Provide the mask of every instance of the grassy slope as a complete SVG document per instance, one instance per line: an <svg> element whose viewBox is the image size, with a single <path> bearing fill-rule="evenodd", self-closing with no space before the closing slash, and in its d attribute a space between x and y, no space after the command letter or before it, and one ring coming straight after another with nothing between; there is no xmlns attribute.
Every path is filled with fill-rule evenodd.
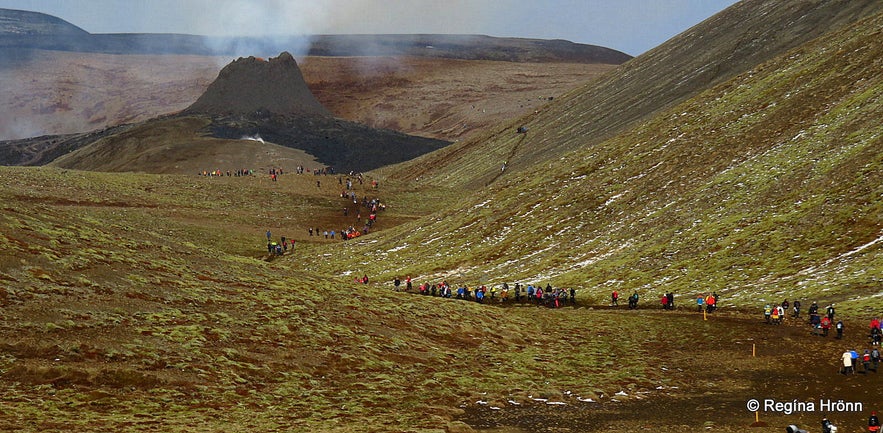
<svg viewBox="0 0 883 433"><path fill-rule="evenodd" d="M730 301L748 305L785 296L818 297L818 301L845 301L852 308L872 311L867 296L878 294L883 266L881 260L883 140L878 120L883 110L880 44L875 44L883 18L879 15L859 26L832 34L764 64L664 112L627 133L528 170L508 170L489 187L428 218L403 227L399 236L380 236L354 251L367 257L384 257L371 268L388 279L398 273L460 275L473 282L485 274L502 279L574 285L602 294L616 288L649 292L672 290L682 294L716 290ZM551 119L580 111L578 106L559 111L552 106L541 115ZM562 130L552 140L579 140L581 135ZM433 182L459 171L436 167Z"/></svg>
<svg viewBox="0 0 883 433"><path fill-rule="evenodd" d="M0 428L36 431L138 431L158 428L164 431L370 431L444 427L458 412L457 405L482 398L527 400L528 395L560 396L565 388L577 396L611 395L622 389L650 391L659 384L680 385L637 363L609 370L609 353L629 350L629 342L606 330L617 326L616 315L603 313L563 328L557 324L574 316L562 311L537 316L531 308L515 314L475 304L393 294L385 283L364 287L351 283L352 274L315 272L302 258L322 257L331 262L346 260L347 251L295 232L298 253L267 261L261 251L266 227L281 235L287 228L339 224L334 188L315 189L313 176L286 175L277 184L258 178L221 178L75 172L51 168L1 168L3 208L0 224L0 301L4 307L0 331L0 399L4 407ZM652 340L662 340L664 330L646 321L633 329ZM568 369L550 368L539 377L532 365L565 362ZM392 209L383 214L380 222L412 218ZM585 335L597 335L591 348L575 351Z"/></svg>
<svg viewBox="0 0 883 433"><path fill-rule="evenodd" d="M466 184L468 188L481 187L496 179L503 163L516 170L536 170L537 166L559 158L569 152L598 144L643 122L715 85L722 83L829 31L883 11L880 2L871 0L795 1L767 0L750 0L738 3L596 80L557 98L546 107L541 107L533 114L504 123L479 136L404 164L397 178L407 180L417 177L437 185ZM526 135L514 133L520 125L529 128Z"/></svg>
<svg viewBox="0 0 883 433"><path fill-rule="evenodd" d="M700 367L705 380L731 374L722 359L749 373L727 379L750 390L752 373L765 382L771 374L733 348L737 331L678 315L642 314L642 320L626 320L604 311L503 309L390 293L387 282L396 274L448 276L453 282L516 280L580 286L580 298L599 300L612 288L688 292L718 288L726 301L752 307L763 297L819 295L819 301L878 293L881 262L881 89L879 33L883 18L878 16L858 27L831 35L728 81L613 139L566 155L531 171L509 169L486 190L471 194L458 188L432 188L381 181L390 208L380 219L403 224L348 244L305 243L304 226L340 226L335 186L315 187L313 176L285 176L276 184L258 178L228 179L72 172L51 168L1 168L0 280L3 321L0 330L0 429L31 431L438 431L458 412L456 406L484 399L496 405L533 396L563 398L562 391L593 398L623 390L646 393L677 386L701 396L706 389L696 377L662 374L657 366ZM298 254L266 262L260 252L265 229L299 239ZM351 278L366 272L380 284L353 286ZM706 365L692 355L697 346L713 347ZM864 300L844 302L851 314L864 315ZM650 345L635 345L622 335L638 335ZM628 354L613 367L610 354Z"/></svg>

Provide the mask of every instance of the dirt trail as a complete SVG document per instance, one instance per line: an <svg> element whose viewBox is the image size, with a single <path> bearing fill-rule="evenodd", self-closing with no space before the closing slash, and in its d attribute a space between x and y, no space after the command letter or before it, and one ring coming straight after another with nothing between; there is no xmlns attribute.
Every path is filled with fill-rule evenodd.
<svg viewBox="0 0 883 433"><path fill-rule="evenodd" d="M684 386L666 389L617 402L609 398L596 403L565 400L561 406L539 402L493 409L480 405L467 406L462 421L478 430L499 433L545 432L563 431L654 432L780 432L789 424L796 424L813 432L819 431L820 420L826 415L844 432L864 431L869 413L883 407L883 402L879 390L883 382L883 373L861 373L845 376L839 373L840 355L848 348L861 352L870 348L866 335L867 323L847 321L844 340L835 340L833 331L828 337L812 336L806 321L793 319L782 325L766 325L761 317L744 313L726 312L709 318L722 324L719 341L699 346L694 354L677 352L677 348L659 346L660 353L669 353L674 357L665 362ZM752 427L756 415L746 408L751 399L771 399L781 403L803 403L804 407L789 414L761 409L757 416L766 426ZM823 400L861 403L862 411L825 411L821 406ZM685 315L698 313L679 311L670 314ZM644 310L648 314L659 314L663 312ZM756 354L752 357L752 344Z"/></svg>

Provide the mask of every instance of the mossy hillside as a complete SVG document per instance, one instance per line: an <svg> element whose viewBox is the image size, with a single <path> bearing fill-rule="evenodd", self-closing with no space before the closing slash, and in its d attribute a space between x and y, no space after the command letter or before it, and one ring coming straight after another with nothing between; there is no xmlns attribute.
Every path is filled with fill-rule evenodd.
<svg viewBox="0 0 883 433"><path fill-rule="evenodd" d="M625 351L630 344L619 337L618 315L606 313L562 327L557 324L575 316L535 308L507 309L393 293L386 282L365 286L352 283L353 274L317 272L304 257L321 257L332 263L348 260L347 251L301 233L294 253L267 261L263 244L267 219L299 214L304 201L330 225L339 213L337 199L319 205L328 192L315 187L313 176L282 176L277 184L256 178L222 178L92 173L46 168L2 168L4 209L2 220L2 296L4 319L0 334L3 413L0 425L32 431L97 431L160 428L166 431L191 431L197 426L207 431L288 428L330 431L375 431L379 428L440 428L456 415L456 406L483 398L502 404L503 397L528 402L528 395L563 398L565 394L597 399L625 389L652 393L660 373L637 363L624 363L619 370L608 369L609 353ZM632 331L662 341L661 329L649 322L636 324ZM265 209L265 198L274 198L272 209ZM585 345L591 335L591 350L574 350Z"/></svg>
<svg viewBox="0 0 883 433"><path fill-rule="evenodd" d="M372 260L363 263L384 279L407 273L427 278L447 278L466 283L514 281L576 286L601 298L613 288L651 293L671 291L686 295L717 290L730 303L746 306L791 297L829 302L842 301L855 312L871 313L863 299L879 292L881 217L881 126L881 53L874 41L882 18L878 16L860 26L829 35L715 87L623 135L530 170L505 172L485 190L464 192L464 198L434 216L345 247ZM444 179L443 168L436 169L435 179ZM501 148L512 139L502 138Z"/></svg>
<svg viewBox="0 0 883 433"><path fill-rule="evenodd" d="M748 308L785 296L838 302L849 319L862 320L876 310L880 270L880 180L879 89L878 17L763 65L674 108L623 135L534 168L502 171L486 188L435 187L428 177L416 183L381 180L380 193L389 206L374 233L346 243L307 238L306 226L338 227L353 221L341 217L337 186L310 176L282 176L276 184L261 178L214 178L88 173L40 168L1 168L0 280L3 320L0 326L0 431L438 431L479 401L501 407L545 397L577 406L622 392L623 398L673 400L688 394L721 403L719 394L793 385L769 382L784 367L782 350L839 353L834 342L815 340L745 324L736 312L704 321L701 315L645 310L630 312L583 308L552 310L526 306L506 308L392 292L391 278L410 273L418 282L447 280L470 285L517 281L577 286L580 306L604 304L611 289L640 291L648 303L661 291L675 291L680 297L719 288L724 304ZM264 254L266 229L298 240L295 253L273 259ZM672 413L660 423L688 424L696 405ZM787 395L832 388L797 380ZM756 359L746 350L756 334L762 350ZM744 408L744 400L716 411L726 416ZM368 273L374 283L358 286L352 278ZM828 361L823 355L809 359L813 370ZM433 175L449 176L443 165L432 166ZM803 361L794 378L810 377Z"/></svg>
<svg viewBox="0 0 883 433"><path fill-rule="evenodd" d="M539 108L534 113L490 129L482 136L458 143L403 164L405 168L396 173L403 179L417 172L423 182L438 185L461 185L467 188L479 188L495 180L504 161L512 171L542 171L552 162L576 150L595 145L632 129L713 86L718 85L837 29L853 26L856 21L879 14L882 10L879 2L864 0L817 2L783 2L779 0L754 0L740 2L632 60ZM518 127L527 127L527 134L516 134Z"/></svg>

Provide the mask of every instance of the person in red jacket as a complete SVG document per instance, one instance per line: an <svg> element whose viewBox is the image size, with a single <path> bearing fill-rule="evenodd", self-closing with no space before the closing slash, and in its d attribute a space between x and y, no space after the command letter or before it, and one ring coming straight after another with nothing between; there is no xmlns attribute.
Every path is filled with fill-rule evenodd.
<svg viewBox="0 0 883 433"><path fill-rule="evenodd" d="M868 420L868 431L872 433L879 432L881 427L879 420L876 414L876 411L872 411L870 416Z"/></svg>
<svg viewBox="0 0 883 433"><path fill-rule="evenodd" d="M831 327L831 321L827 316L823 316L821 319L820 325L822 330L822 335L826 337L828 334L829 330Z"/></svg>

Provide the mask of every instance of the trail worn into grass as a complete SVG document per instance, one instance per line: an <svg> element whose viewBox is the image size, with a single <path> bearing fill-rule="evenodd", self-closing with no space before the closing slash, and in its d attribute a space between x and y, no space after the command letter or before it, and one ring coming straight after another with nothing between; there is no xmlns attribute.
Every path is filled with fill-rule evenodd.
<svg viewBox="0 0 883 433"><path fill-rule="evenodd" d="M787 424L796 424L813 431L825 415L845 431L858 431L862 429L871 410L876 410L883 402L877 390L883 382L883 373L865 372L846 376L839 373L840 356L845 349L855 349L861 353L867 347L866 324L847 321L847 329L852 329L843 340L835 340L833 331L829 337L812 336L808 325L802 320L793 319L780 326L764 324L759 315L731 311L711 316L704 322L700 313L655 311L621 312L620 329L627 330L636 319L667 328L672 338L661 341L647 341L636 335L628 337L635 350L618 352L622 357L610 370L618 370L637 361L661 372L658 386L642 390L625 387L617 392L594 397L588 402L585 395L565 394L491 403L480 401L463 404L464 414L459 420L479 430L500 433L568 431L655 432L696 432L713 430L723 432L781 432ZM778 402L811 402L815 410L796 410L791 414L761 409L758 415L767 427L750 427L755 421L755 414L745 407L750 399L772 399ZM861 403L865 410L856 412L824 411L820 405L823 400ZM597 314L573 312L584 319ZM562 361L557 368L567 369L572 366ZM650 346L649 355L642 354L641 348ZM572 371L575 376L582 377L581 371ZM630 359L637 353L640 359Z"/></svg>

